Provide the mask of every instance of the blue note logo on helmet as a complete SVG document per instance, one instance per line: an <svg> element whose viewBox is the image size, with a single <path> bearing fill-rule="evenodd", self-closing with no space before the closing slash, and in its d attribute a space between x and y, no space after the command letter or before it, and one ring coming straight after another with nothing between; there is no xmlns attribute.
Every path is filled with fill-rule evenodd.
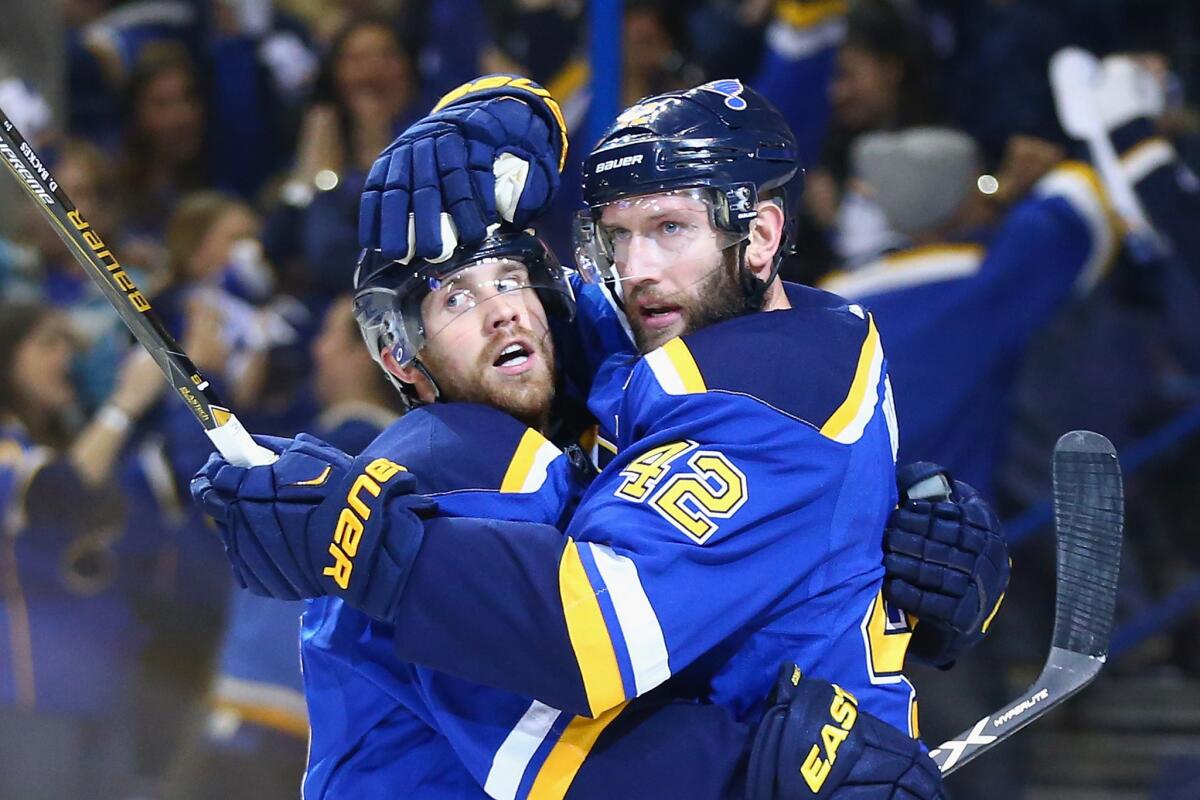
<svg viewBox="0 0 1200 800"><path fill-rule="evenodd" d="M747 102L740 96L745 89L739 79L723 79L710 82L698 87L698 89L715 92L725 97L725 106L733 110L738 111L745 110L748 106Z"/></svg>

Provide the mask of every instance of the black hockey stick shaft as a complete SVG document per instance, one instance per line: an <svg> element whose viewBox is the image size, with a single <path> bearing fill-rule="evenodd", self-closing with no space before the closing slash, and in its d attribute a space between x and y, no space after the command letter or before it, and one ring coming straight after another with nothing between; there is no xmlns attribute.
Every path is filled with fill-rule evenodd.
<svg viewBox="0 0 1200 800"><path fill-rule="evenodd" d="M271 463L275 457L273 453L257 444L229 409L217 397L210 383L204 379L168 331L144 294L138 289L113 252L67 196L53 176L4 111L0 109L0 160L33 201L89 277L94 281L140 343L150 354L221 453L231 462L244 466Z"/></svg>
<svg viewBox="0 0 1200 800"><path fill-rule="evenodd" d="M1107 657L1116 596L1124 515L1122 479L1115 449L1105 437L1089 431L1074 431L1061 437L1055 447L1053 462L1054 504L1056 547L1056 613L1050 653L1039 677L1026 693L929 753L944 774L948 774L1017 732L1089 684L1098 674Z"/></svg>

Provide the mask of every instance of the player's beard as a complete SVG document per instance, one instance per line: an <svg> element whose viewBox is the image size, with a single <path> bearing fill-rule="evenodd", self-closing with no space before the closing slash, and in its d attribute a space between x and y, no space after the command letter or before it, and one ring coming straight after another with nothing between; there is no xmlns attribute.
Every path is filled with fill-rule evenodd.
<svg viewBox="0 0 1200 800"><path fill-rule="evenodd" d="M554 351L553 340L548 330L539 337L526 327L508 330L502 337L506 340L516 336L532 343L538 359L531 369L519 375L507 376L498 373L493 365L499 350L491 345L483 350L476 363L462 374L454 370L437 369L439 362L435 347L430 349L423 361L436 382L442 399L452 402L472 402L496 408L510 415L536 430L544 431L548 425L551 407L555 396Z"/></svg>
<svg viewBox="0 0 1200 800"><path fill-rule="evenodd" d="M646 299L665 302L678 307L683 325L681 330L676 326L664 329L647 329L637 314L626 315L639 352L645 354L661 346L675 337L691 333L713 324L745 314L753 310L739 279L736 248L728 248L719 254L719 262L705 276L689 287L668 295L657 294L652 285L643 285L634 288L625 299L631 309L638 300Z"/></svg>

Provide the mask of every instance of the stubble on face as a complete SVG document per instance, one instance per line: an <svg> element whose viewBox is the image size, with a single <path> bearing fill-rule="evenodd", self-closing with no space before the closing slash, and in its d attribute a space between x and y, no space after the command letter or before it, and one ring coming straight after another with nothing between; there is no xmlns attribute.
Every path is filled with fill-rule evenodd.
<svg viewBox="0 0 1200 800"><path fill-rule="evenodd" d="M495 337L482 351L474 363L465 367L453 367L454 361L446 357L445 342L436 337L427 344L422 356L422 361L437 383L443 400L454 402L470 402L497 408L536 430L545 430L549 422L550 410L555 396L554 345L548 329L539 336L526 327L510 329ZM535 344L538 360L530 370L515 376L504 375L493 366L504 343L515 335Z"/></svg>
<svg viewBox="0 0 1200 800"><path fill-rule="evenodd" d="M637 314L629 314L628 320L640 354L645 354L661 346L676 337L692 333L710 325L745 314L750 310L742 287L736 275L736 261L727 250L721 253L720 262L701 279L691 286L668 294L660 292L655 284L644 284L633 287L626 297L627 306L632 308L640 304L668 303L679 308L680 322L667 328L655 329L647 327Z"/></svg>

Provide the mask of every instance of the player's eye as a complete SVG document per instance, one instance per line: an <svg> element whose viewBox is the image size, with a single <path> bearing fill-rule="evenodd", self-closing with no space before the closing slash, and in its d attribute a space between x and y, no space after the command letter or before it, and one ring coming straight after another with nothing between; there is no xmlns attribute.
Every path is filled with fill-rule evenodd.
<svg viewBox="0 0 1200 800"><path fill-rule="evenodd" d="M631 236L631 232L627 229L618 227L606 228L607 238L614 244L627 242Z"/></svg>
<svg viewBox="0 0 1200 800"><path fill-rule="evenodd" d="M466 289L457 289L447 292L444 302L444 307L449 310L456 311L463 310L470 307L473 299L470 291Z"/></svg>
<svg viewBox="0 0 1200 800"><path fill-rule="evenodd" d="M674 236L684 232L686 226L682 223L670 220L666 220L661 222L659 227L661 232L667 236Z"/></svg>
<svg viewBox="0 0 1200 800"><path fill-rule="evenodd" d="M508 275L497 280L496 285L497 291L501 293L515 291L524 287L526 282L522 277L515 275Z"/></svg>

